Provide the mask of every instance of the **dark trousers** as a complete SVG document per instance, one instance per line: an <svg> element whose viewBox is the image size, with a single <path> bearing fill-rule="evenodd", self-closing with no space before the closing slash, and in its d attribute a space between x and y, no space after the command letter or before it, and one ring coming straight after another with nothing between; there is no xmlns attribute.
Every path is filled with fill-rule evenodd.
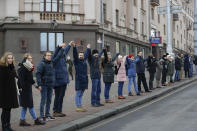
<svg viewBox="0 0 197 131"><path fill-rule="evenodd" d="M162 71L162 84L163 86L166 82L166 74L167 76L166 71Z"/></svg>
<svg viewBox="0 0 197 131"><path fill-rule="evenodd" d="M73 81L73 75L72 71L69 71L69 73Z"/></svg>
<svg viewBox="0 0 197 131"><path fill-rule="evenodd" d="M137 73L138 77L138 90L141 91L141 83L142 81L145 91L148 91L148 88L145 76L145 73Z"/></svg>
<svg viewBox="0 0 197 131"><path fill-rule="evenodd" d="M153 72L149 72L150 77L149 80L149 89L153 89L153 84L155 73Z"/></svg>
<svg viewBox="0 0 197 131"><path fill-rule="evenodd" d="M62 111L63 100L64 98L67 85L64 86L56 87L55 88L55 97L54 101L53 112L56 112L61 113Z"/></svg>
<svg viewBox="0 0 197 131"><path fill-rule="evenodd" d="M11 108L4 108L2 109L1 120L2 126L3 128L10 127L10 123L11 113Z"/></svg>
<svg viewBox="0 0 197 131"><path fill-rule="evenodd" d="M185 78L188 78L190 76L189 73L189 69L187 70L185 70Z"/></svg>

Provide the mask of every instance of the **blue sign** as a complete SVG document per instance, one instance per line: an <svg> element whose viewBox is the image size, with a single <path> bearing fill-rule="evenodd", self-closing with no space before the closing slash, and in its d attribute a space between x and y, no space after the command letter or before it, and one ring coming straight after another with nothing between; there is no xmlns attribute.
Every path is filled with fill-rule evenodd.
<svg viewBox="0 0 197 131"><path fill-rule="evenodd" d="M162 42L161 37L151 37L150 39L150 43L153 44L161 44L161 40Z"/></svg>

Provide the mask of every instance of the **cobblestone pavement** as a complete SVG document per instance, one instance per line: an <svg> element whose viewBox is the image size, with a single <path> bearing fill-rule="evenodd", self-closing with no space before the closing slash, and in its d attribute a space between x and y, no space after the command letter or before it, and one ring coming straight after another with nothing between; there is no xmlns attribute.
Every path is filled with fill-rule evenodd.
<svg viewBox="0 0 197 131"><path fill-rule="evenodd" d="M89 78L89 89L85 91L83 99L83 103L84 107L89 111L82 113L80 113L75 111L75 105L74 98L75 94L74 81L71 81L67 88L64 100L63 107L63 113L66 113L67 115L66 117L62 118L56 118L56 120L47 122L47 124L43 126L37 126L33 125L33 120L32 119L28 111L27 114L26 118L27 122L31 123L32 125L31 127L20 127L18 126L20 117L20 108L12 110L12 115L11 119L12 127L18 131L41 131L41 130L56 126L73 120L78 119L86 115L88 115L104 109L110 108L136 99L145 95L147 95L147 93L143 93L142 96L136 96L135 93L133 85L132 88L132 94L133 92L134 96L128 96L127 82L125 83L124 88L124 96L126 96L126 99L124 100L118 100L117 97L118 87L117 82L114 83L111 88L110 93L110 98L115 102L112 104L105 104L104 101L104 84L102 81L102 88L101 99L101 103L104 103L105 105L104 107L100 107L94 108L96 107L91 107L90 100L91 102L91 81ZM33 88L34 100L34 105L38 118L40 114L39 111L40 97L40 93L38 90L34 89ZM146 72L147 83L148 85L149 76L148 72L147 74ZM52 114L52 110L53 102L52 100L51 108L51 112ZM155 89L154 92L158 90L160 89ZM52 99L54 100L54 93Z"/></svg>

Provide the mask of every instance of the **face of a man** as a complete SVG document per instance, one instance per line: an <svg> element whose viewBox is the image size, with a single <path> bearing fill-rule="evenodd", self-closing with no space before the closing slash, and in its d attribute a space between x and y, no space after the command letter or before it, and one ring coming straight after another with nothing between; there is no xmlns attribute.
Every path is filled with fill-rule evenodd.
<svg viewBox="0 0 197 131"><path fill-rule="evenodd" d="M82 60L84 59L84 53L79 53L79 59Z"/></svg>
<svg viewBox="0 0 197 131"><path fill-rule="evenodd" d="M182 57L185 55L181 54L181 58Z"/></svg>
<svg viewBox="0 0 197 131"><path fill-rule="evenodd" d="M98 57L98 53L96 53L92 56L97 57Z"/></svg>
<svg viewBox="0 0 197 131"><path fill-rule="evenodd" d="M141 56L142 56L142 52L139 52L138 55Z"/></svg>
<svg viewBox="0 0 197 131"><path fill-rule="evenodd" d="M47 61L51 61L51 55L53 55L49 52L47 52L45 56L45 58Z"/></svg>

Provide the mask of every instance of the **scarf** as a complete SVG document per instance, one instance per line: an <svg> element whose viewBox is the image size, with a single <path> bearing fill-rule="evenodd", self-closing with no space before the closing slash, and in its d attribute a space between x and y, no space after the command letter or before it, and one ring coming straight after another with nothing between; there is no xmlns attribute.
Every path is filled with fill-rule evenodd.
<svg viewBox="0 0 197 131"><path fill-rule="evenodd" d="M33 72L34 68L33 62L32 64L29 60L25 60L27 61L23 63L23 64L27 70Z"/></svg>

